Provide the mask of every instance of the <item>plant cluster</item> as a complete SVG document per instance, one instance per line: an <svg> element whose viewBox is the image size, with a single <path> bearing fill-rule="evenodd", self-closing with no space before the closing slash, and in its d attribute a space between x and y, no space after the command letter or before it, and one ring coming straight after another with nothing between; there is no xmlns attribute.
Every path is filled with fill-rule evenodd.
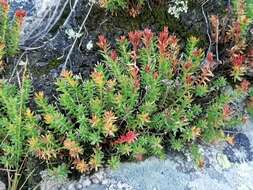
<svg viewBox="0 0 253 190"><path fill-rule="evenodd" d="M4 66L3 58L6 56L13 56L17 53L19 48L20 34L23 21L25 16L26 16L26 12L23 10L17 10L15 13L14 19L10 20L9 16L9 12L10 8L7 0L0 0L0 71L2 71Z"/></svg>
<svg viewBox="0 0 253 190"><path fill-rule="evenodd" d="M216 52L216 57L219 57L218 52L218 44L221 45L228 50L226 59L228 60L228 64L231 69L230 74L235 82L238 81L242 81L244 77L248 71L252 57L251 51L248 47L247 40L247 35L250 27L249 27L253 20L252 8L252 3L249 3L244 0L233 0L232 3L232 7L229 7L230 12L227 17L220 18L217 16L213 15L210 17L211 29L211 35L212 43L217 45ZM228 23L227 25L220 23Z"/></svg>
<svg viewBox="0 0 253 190"><path fill-rule="evenodd" d="M141 10L145 3L145 0L139 0L135 1L127 0L99 0L99 5L103 8L110 12L115 13L119 11L126 10L128 9L129 14L133 17L135 17L140 14Z"/></svg>
<svg viewBox="0 0 253 190"><path fill-rule="evenodd" d="M112 50L106 38L101 35L98 42L104 62L96 66L89 80L83 81L81 77L68 71L63 71L60 78L56 82L58 94L57 102L53 104L49 102L42 92L36 92L34 98L36 105L36 109L30 109L28 105L31 94L31 81L25 77L19 90L15 86L2 81L0 91L1 123L0 134L2 140L0 148L1 155L0 159L2 164L8 169L14 169L15 174L19 174L24 166L28 155L36 156L50 167L63 162L67 164L49 171L60 172L65 177L66 166L72 166L81 173L85 173L97 170L105 164L115 169L121 160L129 159L140 160L152 155L162 158L165 156L163 147L169 143L174 150L180 151L189 149L194 159L199 166L203 165L203 159L197 145L198 140L210 142L230 139L222 131L227 128L235 126L243 120L243 116L233 109L233 102L243 95L247 94L249 89L249 83L245 80L233 91L224 90L227 85L225 77L215 77L212 70L214 62L213 55L209 52L206 59L204 59L204 52L198 48L198 39L192 36L188 41L185 53L180 55L179 39L168 32L167 27L157 36L150 30L130 32L127 37L122 35L118 40L116 51ZM13 186L17 185L19 175L14 175Z"/></svg>
<svg viewBox="0 0 253 190"><path fill-rule="evenodd" d="M234 7L235 18L232 23L227 33L227 34L226 38L232 42L232 46L230 50L229 51L229 56L231 57L232 67L232 71L231 75L233 76L235 81L237 80L241 81L242 80L242 76L246 74L248 66L249 58L249 52L247 52L247 36L249 28L250 25L253 20L253 14L251 13L253 6L252 8L252 3L248 3L247 4L245 0L239 0L237 1L233 1Z"/></svg>
<svg viewBox="0 0 253 190"><path fill-rule="evenodd" d="M181 49L180 40L174 35L170 33L167 26L157 35L147 28L142 31L129 32L127 36L120 36L117 40L116 47L112 47L105 36L100 35L97 43L102 57L102 62L95 67L88 80L83 80L80 75L75 75L70 71L64 70L55 83L57 91L56 102L50 102L43 92L33 93L31 82L25 71L18 87L5 81L0 80L0 140L0 164L6 168L10 179L9 186L15 189L19 186L22 171L25 169L28 156L36 157L48 166L50 175L58 174L65 179L68 173L67 169L74 169L82 173L89 173L97 170L105 165L116 168L122 160L142 160L149 156L165 157L164 147L169 145L174 151L185 151L191 154L193 159L199 167L204 167L205 161L197 145L201 142L213 143L219 141L226 141L230 144L234 144L234 137L225 135L224 130L235 126L245 121L244 115L236 109L235 105L242 97L250 96L247 107L248 112L253 114L253 91L250 87L250 82L244 79L252 53L247 54L247 32L252 16L246 5L244 0L233 1L235 12L229 27L222 28L220 23L224 21L215 15L210 18L211 28L211 40L218 46L221 42L228 50L227 57L229 57L228 64L224 64L235 84L234 89L230 88L224 73L216 73L216 68L221 66L217 47L215 53L209 48L207 52L199 47L199 38L191 37L187 40L185 49ZM0 48L0 56L13 55L17 52L20 28L25 15L24 11L17 11L14 21L9 21L8 15L9 9L8 3L4 0L0 0ZM127 1L115 0L101 1L105 7L109 6L112 11L114 6L123 8L129 6ZM141 6L145 1L137 1Z"/></svg>
<svg viewBox="0 0 253 190"><path fill-rule="evenodd" d="M1 80L0 83L0 140L1 138L0 147L0 162L8 172L9 179L9 187L17 188L20 178L20 174L24 168L23 169L23 165L25 165L26 159L28 155L28 151L27 140L39 132L38 123L37 119L27 105L29 101L31 90L31 80L23 80L20 88L16 88L15 85L11 85L6 82ZM14 172L12 174L9 170Z"/></svg>
<svg viewBox="0 0 253 190"><path fill-rule="evenodd" d="M99 36L98 45L103 56L103 63L96 66L91 75L91 80L85 81L65 70L56 84L59 95L57 107L49 104L42 92L37 94L35 100L47 126L53 136L52 143L58 148L62 145L68 154L73 165L81 172L96 170L105 162L115 168L121 159L129 158L141 160L150 155L164 157L163 144L168 140L173 149L180 151L186 146L192 146L197 139L202 139L211 142L220 138L227 139L221 130L227 127L232 127L242 121L242 115L234 111L231 103L248 92L249 84L245 79L236 90L230 93L225 91L226 81L224 77L218 77L212 81L214 76L212 72L215 64L212 53L208 53L205 63L201 65L204 55L203 51L197 48L198 40L194 36L188 40L186 52L180 59L180 51L179 40L176 36L169 34L167 27L156 37L149 29L131 32L126 36L119 36L116 50L112 50L107 40L103 35ZM57 154L51 154L45 160L55 159L58 153L51 151ZM44 150L36 149L43 155ZM65 137L59 142L60 137ZM207 106L203 107L204 102ZM63 153L60 150L59 155ZM46 158L40 155L41 158Z"/></svg>

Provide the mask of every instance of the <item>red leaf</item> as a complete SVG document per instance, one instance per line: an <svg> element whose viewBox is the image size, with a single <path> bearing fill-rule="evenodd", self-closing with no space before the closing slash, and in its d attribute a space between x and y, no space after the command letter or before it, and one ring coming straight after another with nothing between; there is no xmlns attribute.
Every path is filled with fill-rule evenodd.
<svg viewBox="0 0 253 190"><path fill-rule="evenodd" d="M114 143L115 144L121 144L126 143L130 144L135 142L137 140L138 134L132 131L127 132L125 135L121 135Z"/></svg>
<svg viewBox="0 0 253 190"><path fill-rule="evenodd" d="M242 55L234 55L233 58L232 62L234 66L240 68L245 60L245 57Z"/></svg>
<svg viewBox="0 0 253 190"><path fill-rule="evenodd" d="M153 37L153 34L151 30L147 28L145 30L144 28L143 41L143 42L146 48L150 48Z"/></svg>
<svg viewBox="0 0 253 190"><path fill-rule="evenodd" d="M107 49L107 45L108 46L106 37L103 35L99 35L98 40L99 38L99 42L97 44L101 49L105 51Z"/></svg>
<svg viewBox="0 0 253 190"><path fill-rule="evenodd" d="M7 13L9 9L8 1L6 0L0 0L0 5L3 9L4 12Z"/></svg>
<svg viewBox="0 0 253 190"><path fill-rule="evenodd" d="M27 14L28 13L24 10L20 9L21 10L16 10L15 15L16 18L19 23L22 23L24 19L24 18Z"/></svg>
<svg viewBox="0 0 253 190"><path fill-rule="evenodd" d="M244 92L247 93L250 87L250 82L246 80L243 80L240 85L240 89Z"/></svg>
<svg viewBox="0 0 253 190"><path fill-rule="evenodd" d="M166 53L166 49L169 44L169 36L168 27L164 27L164 29L161 33L160 31L158 42L158 45L159 51L161 55L165 55Z"/></svg>
<svg viewBox="0 0 253 190"><path fill-rule="evenodd" d="M117 52L114 50L112 50L111 55L112 56L110 56L113 61L117 61L116 60L118 56L117 57Z"/></svg>
<svg viewBox="0 0 253 190"><path fill-rule="evenodd" d="M129 39L133 46L134 51L137 51L138 46L140 45L142 34L142 32L138 31L134 31L136 32L129 32L128 36L129 34Z"/></svg>

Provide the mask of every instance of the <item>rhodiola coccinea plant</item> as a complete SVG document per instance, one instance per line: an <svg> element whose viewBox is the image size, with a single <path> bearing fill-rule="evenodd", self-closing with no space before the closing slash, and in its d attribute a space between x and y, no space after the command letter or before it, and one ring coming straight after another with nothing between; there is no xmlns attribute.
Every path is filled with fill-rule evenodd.
<svg viewBox="0 0 253 190"><path fill-rule="evenodd" d="M89 80L83 81L80 76L73 75L70 71L63 71L56 84L59 95L58 107L49 104L43 93L37 93L35 99L43 119L54 138L61 149L49 157L42 156L46 153L37 146L40 158L50 160L68 154L70 162L81 172L96 170L106 163L114 167L122 159L130 158L140 160L150 155L164 157L163 145L170 144L173 149L179 151L190 147L196 162L201 166L203 162L196 146L197 140L204 140L210 142L227 139L222 129L234 126L242 121L242 115L233 109L233 102L242 95L247 93L245 86L245 81L233 91L226 91L227 82L224 77L218 77L212 72L216 63L210 51L204 59L204 52L198 48L198 38L192 37L188 40L185 53L180 54L179 39L174 35L170 34L167 27L157 36L149 29L142 31L129 32L128 36L119 36L115 50L111 48L105 36L100 35L97 44L101 50L102 62L96 66L90 76Z"/></svg>
<svg viewBox="0 0 253 190"><path fill-rule="evenodd" d="M250 70L251 66L251 51L252 51L250 46L247 42L247 37L249 33L250 26L253 20L252 7L252 2L245 0L234 0L230 2L232 6L228 8L227 16L220 17L213 15L210 18L212 34L211 32L212 41L216 44L216 54L219 54L218 49L218 44L222 44L223 48L228 49L227 54L225 54L226 60L223 61L231 68L230 74L235 82L242 81L245 75L247 75ZM228 26L222 24L220 23L228 23Z"/></svg>
<svg viewBox="0 0 253 190"><path fill-rule="evenodd" d="M6 56L13 56L19 51L20 34L22 27L23 22L26 15L26 11L22 10L16 10L13 20L10 20L9 15L10 8L7 0L0 0L0 71L4 69L4 63L2 59Z"/></svg>
<svg viewBox="0 0 253 190"><path fill-rule="evenodd" d="M244 79L234 90L226 90L227 83L224 77L215 76L213 69L216 63L213 54L209 51L205 57L202 50L198 48L198 39L192 36L188 41L184 53L180 50L179 39L174 35L170 34L167 27L157 36L149 28L142 31L129 32L128 36L119 36L115 50L111 48L105 36L101 35L97 44L101 50L102 62L95 67L88 80L84 80L78 75L74 75L69 71L63 71L56 83L58 94L57 102L53 104L48 101L43 92L37 92L34 97L37 107L32 112L27 105L31 93L29 80L24 80L23 87L19 91L9 84L1 85L0 96L2 108L0 122L2 126L0 133L4 140L1 146L1 163L11 168L17 168L28 155L32 155L46 162L50 167L62 162L82 173L90 172L106 165L116 168L121 160L131 159L142 160L152 155L162 158L165 156L163 147L169 144L175 151L189 150L198 165L203 166L204 162L197 145L198 141L215 142L219 140L226 140L232 142L231 137L224 134L223 130L236 125L244 120L243 116L234 109L234 102L242 96L248 94L250 83ZM9 94L14 93L13 99ZM66 165L59 167L64 169Z"/></svg>

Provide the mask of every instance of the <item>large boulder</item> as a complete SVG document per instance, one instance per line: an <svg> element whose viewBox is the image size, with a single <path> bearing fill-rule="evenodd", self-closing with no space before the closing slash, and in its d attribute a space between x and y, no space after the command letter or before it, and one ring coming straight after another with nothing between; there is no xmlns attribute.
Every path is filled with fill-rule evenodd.
<svg viewBox="0 0 253 190"><path fill-rule="evenodd" d="M59 19L63 12L64 8L66 5L68 1L62 0L8 0L11 5L11 10L12 14L18 9L23 9L27 11L27 16L25 20L22 33L21 44L29 44L45 36L52 28Z"/></svg>

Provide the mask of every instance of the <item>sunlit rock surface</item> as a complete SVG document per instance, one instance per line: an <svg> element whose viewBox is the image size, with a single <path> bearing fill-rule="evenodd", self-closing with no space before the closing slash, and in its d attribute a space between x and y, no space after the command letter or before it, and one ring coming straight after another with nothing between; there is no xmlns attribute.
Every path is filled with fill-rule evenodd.
<svg viewBox="0 0 253 190"><path fill-rule="evenodd" d="M40 37L45 34L50 27L53 26L54 22L60 14L60 12L63 6L65 0L64 1L60 0L8 0L11 5L12 14L18 9L23 9L27 11L27 16L24 23L22 35L21 44L24 44L28 42L32 42Z"/></svg>
<svg viewBox="0 0 253 190"><path fill-rule="evenodd" d="M221 144L213 146L202 146L205 153L205 157L207 161L206 166L202 171L193 167L192 163L188 162L179 156L168 155L167 159L163 161L155 159L150 159L140 163L132 164L122 164L119 170L111 172L111 176L116 179L118 179L127 183L139 190L253 190L253 145L252 147L253 139L253 122L249 121L246 125L238 129L238 131L234 131L236 142L233 146L226 144Z"/></svg>

